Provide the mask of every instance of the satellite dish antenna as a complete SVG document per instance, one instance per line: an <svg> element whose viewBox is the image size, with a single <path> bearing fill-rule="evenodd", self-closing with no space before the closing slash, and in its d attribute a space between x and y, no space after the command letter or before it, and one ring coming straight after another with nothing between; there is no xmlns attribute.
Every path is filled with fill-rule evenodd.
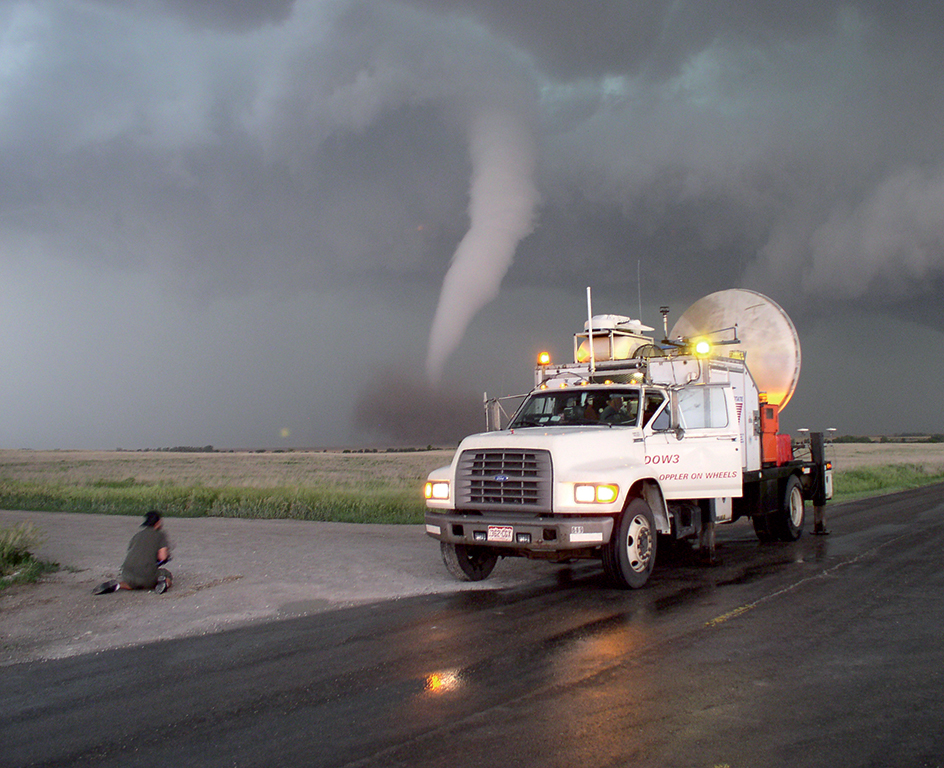
<svg viewBox="0 0 944 768"><path fill-rule="evenodd" d="M669 336L670 340L680 337L692 339L736 326L738 342L730 347L743 352L749 369L760 391L767 393L768 402L779 405L781 409L788 403L795 390L799 378L801 359L800 343L795 327L787 314L776 302L757 292L745 289L730 289L713 293L698 300L685 311L675 324Z"/></svg>

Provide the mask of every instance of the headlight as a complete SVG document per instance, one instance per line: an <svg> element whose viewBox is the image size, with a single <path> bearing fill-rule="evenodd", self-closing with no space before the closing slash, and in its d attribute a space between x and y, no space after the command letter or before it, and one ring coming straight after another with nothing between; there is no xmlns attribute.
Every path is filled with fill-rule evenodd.
<svg viewBox="0 0 944 768"><path fill-rule="evenodd" d="M606 504L614 502L618 498L619 492L618 486L614 484L576 484L574 490L574 498L577 503L597 503Z"/></svg>
<svg viewBox="0 0 944 768"><path fill-rule="evenodd" d="M449 483L445 481L432 481L425 484L424 494L426 499L443 500L448 500L450 496L449 489Z"/></svg>

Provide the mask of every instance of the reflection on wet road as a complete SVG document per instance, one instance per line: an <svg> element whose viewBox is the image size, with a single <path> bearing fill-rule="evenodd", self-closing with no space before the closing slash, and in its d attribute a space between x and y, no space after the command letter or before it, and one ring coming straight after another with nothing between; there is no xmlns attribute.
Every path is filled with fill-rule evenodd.
<svg viewBox="0 0 944 768"><path fill-rule="evenodd" d="M941 765L944 755L944 717L939 703L944 660L944 622L944 508L940 487L833 508L829 538L806 536L791 544L759 544L748 524L737 524L719 536L722 565L709 568L696 563L684 548L664 552L649 587L628 593L608 588L596 563L548 567L547 577L522 588L413 599L287 620L235 632L49 663L9 667L0 679L0 764L150 765L195 762L205 765L301 764L323 766L672 766Z"/></svg>

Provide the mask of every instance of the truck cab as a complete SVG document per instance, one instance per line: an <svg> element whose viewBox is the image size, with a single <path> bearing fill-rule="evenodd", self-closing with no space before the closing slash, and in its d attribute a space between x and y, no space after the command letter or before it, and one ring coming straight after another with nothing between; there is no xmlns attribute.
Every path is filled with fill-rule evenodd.
<svg viewBox="0 0 944 768"><path fill-rule="evenodd" d="M617 384L588 384L570 387L538 388L525 399L505 430L476 434L463 440L451 465L431 473L427 494L426 532L444 544L447 566L456 550L454 569L467 576L460 563L487 547L489 556L470 569L475 577L496 557L518 555L556 560L599 556L599 550L610 543L619 517L634 499L642 501L648 510L643 527L653 547L657 534L695 534L694 507L676 510L676 500L711 498L728 500L722 507L730 520L730 497L741 495L741 457L733 392L729 385L667 387ZM637 559L646 578L651 570L648 560Z"/></svg>

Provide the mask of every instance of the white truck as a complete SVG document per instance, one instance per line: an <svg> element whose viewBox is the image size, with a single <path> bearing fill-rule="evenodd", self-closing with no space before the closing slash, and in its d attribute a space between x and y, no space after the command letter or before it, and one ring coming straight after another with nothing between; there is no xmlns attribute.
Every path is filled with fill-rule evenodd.
<svg viewBox="0 0 944 768"><path fill-rule="evenodd" d="M491 409L492 430L464 438L450 464L431 472L425 485L427 535L439 540L445 566L457 579L475 581L489 577L499 557L518 556L561 562L581 558L601 558L605 572L619 587L640 588L648 581L656 561L659 536L698 540L709 558L714 556L714 526L748 516L760 540L796 540L804 527L805 501L811 499L818 514L832 493L832 470L825 458L822 433L811 434L809 459L795 459L789 435L778 435L779 409L791 395L799 370L799 346L792 323L774 302L751 291L732 291L706 296L708 321L736 322L691 336L669 335L663 307L664 340L657 344L643 332L654 330L624 316L590 316L583 333L574 334L574 362L554 366L542 355L535 371L535 385L505 427L495 429L495 407ZM784 360L776 361L772 389L780 389L774 403L758 385L747 362L755 352L761 369L768 352L790 347ZM685 328L704 319L697 302L675 327ZM747 319L762 329L750 344L738 322Z"/></svg>

